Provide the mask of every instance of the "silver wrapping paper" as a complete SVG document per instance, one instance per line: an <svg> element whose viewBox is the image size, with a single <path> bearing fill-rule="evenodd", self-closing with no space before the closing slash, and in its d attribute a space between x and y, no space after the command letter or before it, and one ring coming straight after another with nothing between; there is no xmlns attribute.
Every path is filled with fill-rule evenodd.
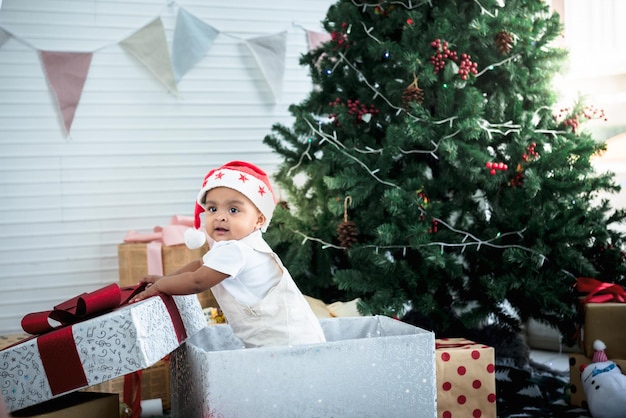
<svg viewBox="0 0 626 418"><path fill-rule="evenodd" d="M171 355L172 416L181 418L242 417L436 417L435 341L433 333L384 316L320 319L327 339L327 343L245 349L226 324L207 327L191 338Z"/></svg>

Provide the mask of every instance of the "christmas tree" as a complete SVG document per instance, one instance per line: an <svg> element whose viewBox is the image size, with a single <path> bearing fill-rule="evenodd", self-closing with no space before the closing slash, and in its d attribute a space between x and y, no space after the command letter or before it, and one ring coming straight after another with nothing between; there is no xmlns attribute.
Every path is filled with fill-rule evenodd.
<svg viewBox="0 0 626 418"><path fill-rule="evenodd" d="M576 277L586 276L620 283L624 278L623 237L609 228L612 223L622 222L626 214L615 210L597 194L619 191L611 174L596 174L589 160L604 149L581 125L587 119L603 119L602 112L580 101L557 109L558 95L551 82L567 61L567 51L554 45L562 30L558 16L541 0L459 0L370 2L342 0L331 6L323 23L331 38L319 47L302 56L301 63L308 66L315 87L304 101L289 108L295 118L292 128L277 123L263 141L284 158L274 179L285 193L267 236L304 292L326 300L360 297L359 309L365 314L404 315L409 309L420 313L440 333L496 322L515 329L531 318L557 327L568 342L576 329ZM601 264L610 259L611 267Z"/></svg>

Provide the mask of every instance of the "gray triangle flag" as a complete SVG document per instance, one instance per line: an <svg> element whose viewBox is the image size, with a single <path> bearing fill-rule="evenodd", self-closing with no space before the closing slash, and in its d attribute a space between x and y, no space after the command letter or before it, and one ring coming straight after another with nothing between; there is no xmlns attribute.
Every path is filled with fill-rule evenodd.
<svg viewBox="0 0 626 418"><path fill-rule="evenodd" d="M3 29L1 27L0 30L0 47L9 39L11 38L11 34Z"/></svg>
<svg viewBox="0 0 626 418"><path fill-rule="evenodd" d="M167 44L164 28L160 17L157 17L151 22L130 36L121 41L120 45L142 63L160 82L166 86L171 93L177 94L177 89Z"/></svg>
<svg viewBox="0 0 626 418"><path fill-rule="evenodd" d="M282 94L282 86L285 69L287 34L287 30L276 34L247 39L245 42L255 59L259 68L260 69L274 96L276 103Z"/></svg>
<svg viewBox="0 0 626 418"><path fill-rule="evenodd" d="M176 82L180 81L188 71L196 65L203 57L210 48L216 38L219 34L219 31L196 17L181 7L178 11L176 25L173 37L172 50L172 64Z"/></svg>

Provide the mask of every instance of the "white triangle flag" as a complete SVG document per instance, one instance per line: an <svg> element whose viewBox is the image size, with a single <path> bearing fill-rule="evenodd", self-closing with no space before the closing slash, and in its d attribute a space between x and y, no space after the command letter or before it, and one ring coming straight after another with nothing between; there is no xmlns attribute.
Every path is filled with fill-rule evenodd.
<svg viewBox="0 0 626 418"><path fill-rule="evenodd" d="M130 36L120 42L120 45L137 59L162 83L166 86L171 93L177 94L177 89L167 44L164 28L160 17L157 17L151 22Z"/></svg>
<svg viewBox="0 0 626 418"><path fill-rule="evenodd" d="M176 25L173 37L172 52L172 64L176 82L179 82L189 70L199 62L210 48L219 33L217 29L199 19L181 7L178 11Z"/></svg>
<svg viewBox="0 0 626 418"><path fill-rule="evenodd" d="M261 71L273 94L276 103L282 94L282 86L285 69L287 34L287 30L276 34L247 39L245 40L246 44L254 57Z"/></svg>

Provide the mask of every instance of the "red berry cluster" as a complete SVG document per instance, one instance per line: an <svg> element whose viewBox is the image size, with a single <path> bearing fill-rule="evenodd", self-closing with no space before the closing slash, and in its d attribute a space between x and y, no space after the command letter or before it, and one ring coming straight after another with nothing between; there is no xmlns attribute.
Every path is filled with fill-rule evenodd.
<svg viewBox="0 0 626 418"><path fill-rule="evenodd" d="M438 232L438 222L437 220L433 218L432 221L432 225L428 230L429 233L433 234Z"/></svg>
<svg viewBox="0 0 626 418"><path fill-rule="evenodd" d="M441 39L437 39L431 42L431 46L438 51L430 57L430 61L433 65L435 74L436 74L443 70L445 66L445 60L450 59L455 61L458 60L457 52L449 49L447 40L442 43Z"/></svg>
<svg viewBox="0 0 626 418"><path fill-rule="evenodd" d="M508 170L508 165L502 162L497 163L493 162L487 162L485 165L487 169L489 169L491 175L495 175L498 170L504 171Z"/></svg>
<svg viewBox="0 0 626 418"><path fill-rule="evenodd" d="M527 152L522 155L522 161L527 162L531 160L536 160L539 156L538 152L535 150L536 146L536 145L535 141L528 146L527 145L526 150Z"/></svg>
<svg viewBox="0 0 626 418"><path fill-rule="evenodd" d="M595 108L595 107L591 105L587 106L578 113L570 116L562 121L562 124L566 127L571 127L573 132L576 133L581 122L581 119L587 120L598 119L607 120L604 110ZM555 117L555 121L566 117L570 114L571 110L568 108L563 108L559 110L559 113Z"/></svg>
<svg viewBox="0 0 626 418"><path fill-rule="evenodd" d="M346 106L348 110L348 114L355 116L355 124L363 121L363 115L369 114L373 116L379 114L380 110L376 108L374 104L371 104L368 106L362 103L358 99L354 100L348 99L346 105L343 102L341 98L337 97L335 100L329 103L330 107L340 106ZM339 124L338 116L337 113L332 113L328 115L330 119L334 118L335 124Z"/></svg>
<svg viewBox="0 0 626 418"><path fill-rule="evenodd" d="M445 66L446 60L459 61L458 55L456 51L449 49L449 45L447 41L441 41L441 39L437 39L431 42L431 47L438 51L430 57L430 61L434 68L435 75L443 70ZM471 55L463 53L460 60L458 73L462 80L466 80L470 74L477 74L477 63L471 61Z"/></svg>
<svg viewBox="0 0 626 418"><path fill-rule="evenodd" d="M471 55L463 53L461 56L461 61L459 65L459 69L458 73L462 80L466 80L470 73L476 75L477 73L477 63L471 61Z"/></svg>
<svg viewBox="0 0 626 418"><path fill-rule="evenodd" d="M526 147L526 152L522 156L522 161L525 163L539 159L539 154L536 150L536 143L534 142ZM518 164L516 168L516 172L513 178L509 182L509 186L514 187L523 185L524 175L524 170L522 165Z"/></svg>
<svg viewBox="0 0 626 418"><path fill-rule="evenodd" d="M342 32L334 31L331 34L331 41L335 42L336 44L334 48L335 51L339 49L339 48L343 48L344 50L349 48L348 37L346 33L348 26L348 24L344 22L342 25Z"/></svg>
<svg viewBox="0 0 626 418"><path fill-rule="evenodd" d="M522 168L521 164L518 164L516 169L516 173L514 177L513 178L509 180L509 186L513 187L517 186L521 186L523 184L524 176L523 168Z"/></svg>

